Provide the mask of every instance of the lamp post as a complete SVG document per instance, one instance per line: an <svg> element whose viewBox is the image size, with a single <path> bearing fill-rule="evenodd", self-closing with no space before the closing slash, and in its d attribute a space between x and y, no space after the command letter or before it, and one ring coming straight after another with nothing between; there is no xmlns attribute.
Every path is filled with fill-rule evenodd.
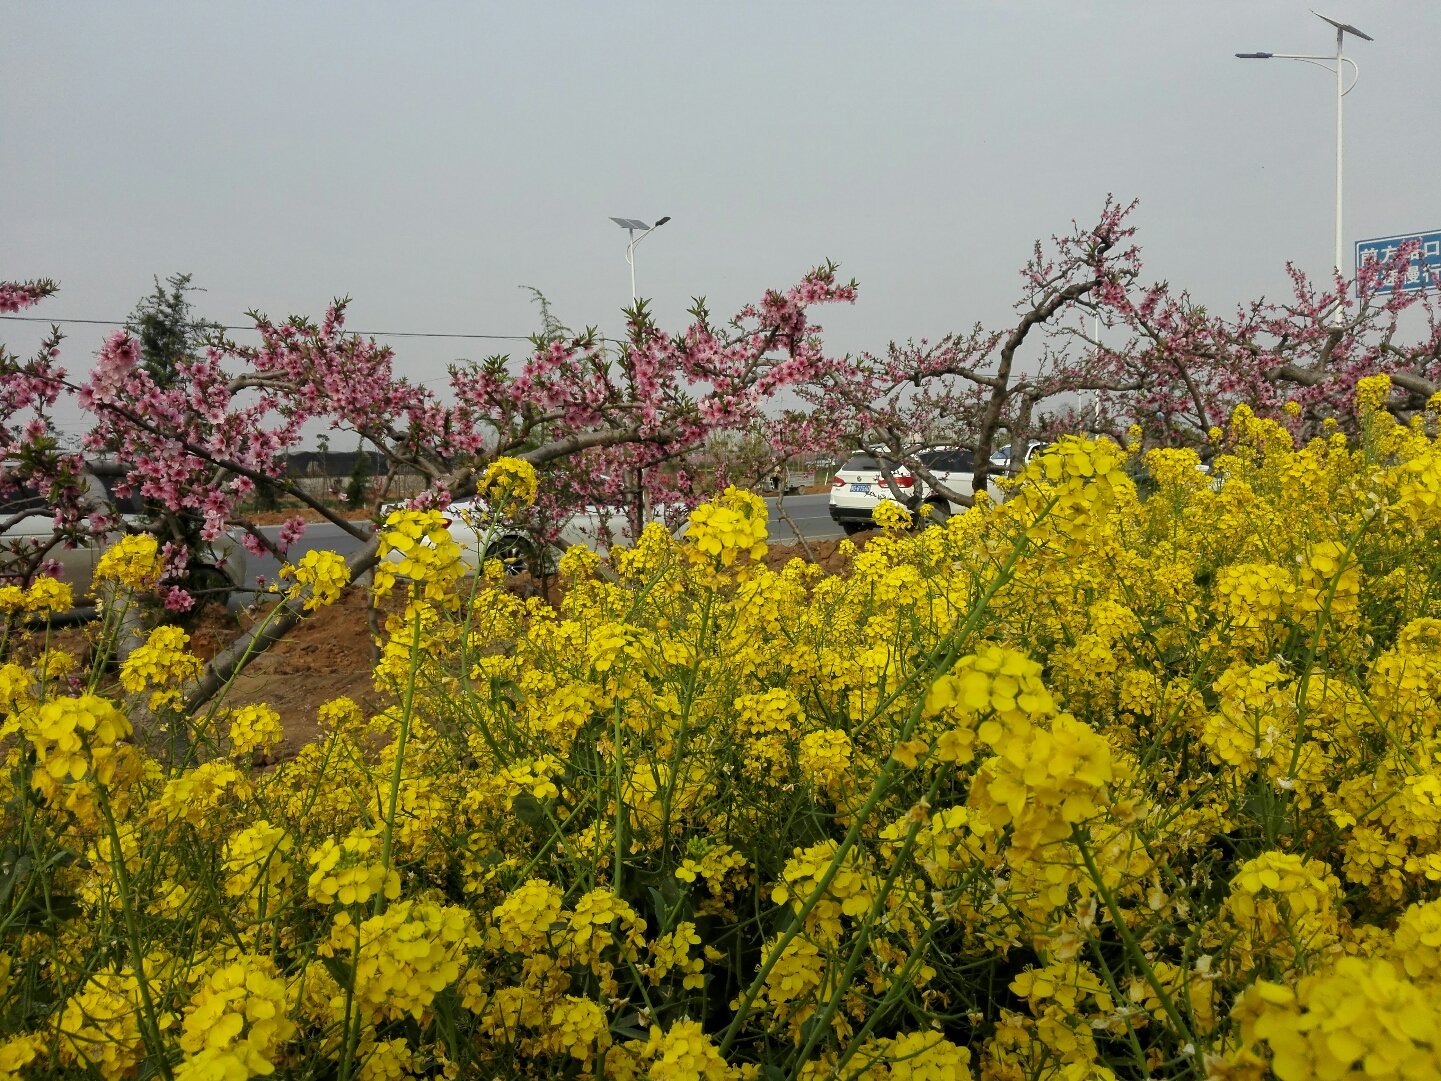
<svg viewBox="0 0 1441 1081"><path fill-rule="evenodd" d="M630 269L632 304L633 308L638 300L636 285L634 255L635 247L652 232L671 220L669 215L660 218L651 226L637 219L616 217L610 219L629 233L626 251L626 259ZM636 498L632 526L632 542L638 539L647 519L646 493L644 487L644 466L635 469Z"/></svg>
<svg viewBox="0 0 1441 1081"><path fill-rule="evenodd" d="M670 221L670 216L664 216L651 225L639 220L612 216L610 220L629 232L629 239L626 252L626 259L630 269L632 299L633 305L637 299L634 257L634 251L639 242L656 229Z"/></svg>
<svg viewBox="0 0 1441 1081"><path fill-rule="evenodd" d="M1313 63L1331 70L1326 63L1333 63L1336 76L1336 147L1335 208L1335 248L1334 267L1337 274L1341 274L1343 254L1343 97L1354 88L1359 77L1358 65L1343 54L1344 37L1347 33L1366 41L1374 41L1371 37L1353 26L1330 18L1313 10L1312 13L1336 29L1336 50L1334 55L1280 54L1265 52L1235 53L1237 57L1243 59L1289 59ZM1351 65L1353 75L1350 86L1345 86L1344 67L1347 63ZM1341 317L1339 297L1335 317L1338 323Z"/></svg>

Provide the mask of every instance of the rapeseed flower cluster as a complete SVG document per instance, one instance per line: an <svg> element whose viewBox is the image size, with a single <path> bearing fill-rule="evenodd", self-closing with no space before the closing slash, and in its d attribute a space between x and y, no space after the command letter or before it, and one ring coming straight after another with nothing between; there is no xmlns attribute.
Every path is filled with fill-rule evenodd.
<svg viewBox="0 0 1441 1081"><path fill-rule="evenodd" d="M208 973L187 1008L178 1042L185 1055L174 1074L179 1081L209 1081L213 1079L247 1078L272 1074L278 1048L296 1032L296 1024L287 1017L291 996L284 981L276 977L274 962L268 957L243 955Z"/></svg>
<svg viewBox="0 0 1441 1081"><path fill-rule="evenodd" d="M720 498L711 503L704 504L691 514L687 550L700 566L730 568L740 562L742 577L748 562L760 561L767 551L766 536L767 511L763 500L753 493L732 486L726 489Z"/></svg>
<svg viewBox="0 0 1441 1081"><path fill-rule="evenodd" d="M311 899L322 905L338 903L343 906L363 905L380 895L393 899L401 895L398 875L387 867L381 858L384 843L376 829L359 827L351 830L340 842L328 837L307 858L314 869L309 876L308 891Z"/></svg>
<svg viewBox="0 0 1441 1081"><path fill-rule="evenodd" d="M243 755L267 751L279 745L283 738L280 714L264 704L253 704L230 710L227 714L230 743L233 753Z"/></svg>
<svg viewBox="0 0 1441 1081"><path fill-rule="evenodd" d="M303 608L310 612L319 607L335 603L350 580L350 573L344 559L336 553L313 550L304 554L298 565L282 567L281 576L294 578L295 584L289 592L292 597L304 597Z"/></svg>
<svg viewBox="0 0 1441 1081"><path fill-rule="evenodd" d="M31 773L31 786L40 792L54 797L64 782L78 782L88 776L107 784L113 780L116 767L127 755L128 749L119 743L133 731L130 720L107 699L89 693L75 697L59 697L31 706L5 725L0 731L19 729L35 756L35 768Z"/></svg>
<svg viewBox="0 0 1441 1081"><path fill-rule="evenodd" d="M147 533L126 536L107 549L97 562L93 578L98 582L113 582L126 589L137 592L151 588L159 582L164 572L164 562L156 537Z"/></svg>
<svg viewBox="0 0 1441 1081"><path fill-rule="evenodd" d="M290 856L295 841L281 828L262 819L254 825L236 832L227 840L224 848L223 865L226 872L225 889L228 896L245 899L257 920L262 916L269 900L285 898L293 880L294 872Z"/></svg>
<svg viewBox="0 0 1441 1081"><path fill-rule="evenodd" d="M526 460L503 456L492 461L485 470L477 486L477 494L498 508L511 509L528 507L535 502L538 492L538 475L533 465Z"/></svg>
<svg viewBox="0 0 1441 1081"><path fill-rule="evenodd" d="M182 635L160 630L114 675L17 633L0 669L0 1079L497 1077L967 1079L1433 1077L1441 1064L1441 447L1428 425L1393 421L1381 379L1359 387L1360 440L1329 433L1304 445L1243 408L1197 452L1067 438L1014 479L1005 501L839 545L840 571L766 566L765 504L733 489L697 511L681 540L650 527L631 549L565 554L557 604L515 596L498 576L469 580L437 512L405 510L387 520L377 592L408 580L377 641L376 709L342 698L322 707L319 728L261 705L217 708L191 722L193 739L166 758L130 741L152 701L181 723L166 694L194 672ZM136 589L154 570L143 540L129 539L107 560L117 586ZM490 504L530 498L533 475L500 461L480 481ZM0 593L9 628L65 599L40 584ZM299 565L295 585L328 600L348 586L332 558Z"/></svg>
<svg viewBox="0 0 1441 1081"><path fill-rule="evenodd" d="M68 997L59 1015L57 1039L42 1052L46 1063L54 1060L79 1072L93 1070L107 1081L118 1081L131 1075L144 1057L145 1042L141 1027L142 1013L140 983L133 971L111 967L94 972Z"/></svg>
<svg viewBox="0 0 1441 1081"><path fill-rule="evenodd" d="M0 611L12 612L22 611L39 614L65 612L74 607L73 590L69 584L52 577L41 576L34 579L27 589L11 586L0 587Z"/></svg>
<svg viewBox="0 0 1441 1081"><path fill-rule="evenodd" d="M148 708L154 711L178 703L182 685L199 674L203 667L201 660L187 651L190 636L177 626L163 624L151 631L145 642L134 649L120 667L119 684L130 694L139 695L149 690Z"/></svg>
<svg viewBox="0 0 1441 1081"><path fill-rule="evenodd" d="M373 574L377 593L387 593L392 587L397 576L410 580L429 601L444 600L464 570L459 546L450 535L447 521L437 509L409 510L401 509L390 513L380 531L379 555L382 560Z"/></svg>
<svg viewBox="0 0 1441 1081"><path fill-rule="evenodd" d="M883 499L876 506L873 513L875 524L886 530L903 530L912 524L912 514L904 505L893 500Z"/></svg>
<svg viewBox="0 0 1441 1081"><path fill-rule="evenodd" d="M325 955L353 959L354 988L359 1011L373 1024L385 1019L396 1020L408 1015L419 1020L441 990L455 983L462 968L464 949L476 941L473 917L465 909L403 899L372 918L358 922L348 911L337 914L330 935L320 950Z"/></svg>

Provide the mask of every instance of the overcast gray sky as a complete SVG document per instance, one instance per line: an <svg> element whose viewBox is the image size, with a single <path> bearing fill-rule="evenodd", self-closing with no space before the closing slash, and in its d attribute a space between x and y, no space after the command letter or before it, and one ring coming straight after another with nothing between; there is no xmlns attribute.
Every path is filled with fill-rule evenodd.
<svg viewBox="0 0 1441 1081"><path fill-rule="evenodd" d="M1284 261L1325 272L1333 250L1334 78L1294 61L1237 61L1235 51L1331 52L1334 33L1301 3L1243 0L848 3L74 3L1 1L0 278L56 277L63 288L40 315L121 319L158 274L193 272L204 315L233 324L247 308L319 315L330 296L350 294L355 329L531 334L539 322L522 284L541 287L565 321L618 333L629 292L623 233L608 216L673 217L637 250L638 281L668 330L681 328L691 295L705 295L720 316L830 257L862 285L858 305L820 316L838 353L1007 319L1032 241L1094 217L1108 192L1142 201L1136 219L1149 270L1213 306L1284 291ZM1441 3L1322 0L1322 10L1373 35L1374 43L1347 40L1362 77L1346 101L1346 241L1441 227ZM405 373L433 380L451 359L511 349L504 342L393 341ZM68 327L67 363L83 371L104 328ZM0 321L0 340L21 351L38 338L36 327Z"/></svg>

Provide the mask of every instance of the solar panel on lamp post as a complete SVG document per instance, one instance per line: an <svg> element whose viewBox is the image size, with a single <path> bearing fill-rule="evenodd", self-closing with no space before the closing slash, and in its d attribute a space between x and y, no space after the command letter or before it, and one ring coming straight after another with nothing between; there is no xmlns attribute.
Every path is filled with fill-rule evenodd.
<svg viewBox="0 0 1441 1081"><path fill-rule="evenodd" d="M1343 99L1355 86L1359 78L1359 67L1356 62L1343 55L1344 36L1348 33L1365 41L1375 40L1352 25L1338 21L1313 10L1312 13L1336 29L1336 51L1334 55L1282 54L1265 52L1235 53L1238 59L1289 59L1312 63L1328 68L1327 62L1333 63L1336 76L1336 113L1335 240L1334 271L1339 275L1342 270L1343 246ZM1344 67L1347 63L1352 67L1352 78L1350 86L1345 86ZM1340 323L1342 316L1339 296L1333 320Z"/></svg>
<svg viewBox="0 0 1441 1081"><path fill-rule="evenodd" d="M609 218L622 228L628 230L629 240L627 247L626 258L630 268L632 303L637 300L634 259L634 250L637 244L652 232L670 220L670 216L664 216L651 225L637 219L616 217ZM635 234L640 230L640 236Z"/></svg>

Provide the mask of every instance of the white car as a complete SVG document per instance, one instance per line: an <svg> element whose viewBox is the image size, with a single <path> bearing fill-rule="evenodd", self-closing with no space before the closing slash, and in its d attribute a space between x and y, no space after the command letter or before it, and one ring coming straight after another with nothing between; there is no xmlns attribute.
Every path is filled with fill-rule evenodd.
<svg viewBox="0 0 1441 1081"><path fill-rule="evenodd" d="M874 526L873 511L884 501L897 502L914 513L928 504L927 521L938 524L965 508L962 504L949 501L901 462L862 450L852 455L837 471L832 481L829 505L831 517L849 535ZM937 447L920 451L915 458L938 483L956 494L969 494L974 476L971 452L963 448Z"/></svg>
<svg viewBox="0 0 1441 1081"><path fill-rule="evenodd" d="M27 576L38 559L59 564L59 579L70 585L78 603L73 616L82 617L93 614L93 574L101 554L127 532L121 528L99 534L80 529L70 543L56 542L54 508L31 486L21 484L0 495L0 581ZM244 585L247 560L243 547L228 533L213 542L198 545L186 579L174 583L194 593L199 600L230 604ZM84 511L113 511L132 529L144 529L149 519L142 499L136 494L121 498L115 494L115 487L127 476L126 468L115 462L90 462L80 476L80 504Z"/></svg>
<svg viewBox="0 0 1441 1081"><path fill-rule="evenodd" d="M1016 475L1024 469L1025 464L1044 451L1049 444L1039 440L1032 440L1027 443L1025 452L1018 460L1013 462L1012 445L1008 444L997 449L989 458L991 469L1003 475Z"/></svg>
<svg viewBox="0 0 1441 1081"><path fill-rule="evenodd" d="M922 513L926 522L938 525L967 508L964 504L947 498L902 463L861 450L844 463L833 478L830 499L830 516L848 535L874 526L873 511L884 499L899 502L909 510ZM972 452L966 448L942 446L919 451L914 457L940 485L955 495L970 495L974 488L974 466ZM1020 471L1024 464L1047 445L1039 441L1029 442L1024 457L1012 466L1010 444L999 449L991 456L987 479L987 492L994 501L1001 502L1006 495L997 481Z"/></svg>
<svg viewBox="0 0 1441 1081"><path fill-rule="evenodd" d="M558 551L576 545L589 548L604 556L612 545L630 543L629 520L621 508L587 505L568 518L561 528L554 545L543 542L527 529L493 514L485 500L470 499L453 502L440 509L451 537L460 548L462 563L471 571L479 570L489 560L500 560L509 575L537 568L546 571L552 569ZM405 502L382 505L381 521L391 512L406 507ZM388 558L393 562L399 561L400 555L393 550ZM653 520L660 520L659 508L652 515Z"/></svg>
<svg viewBox="0 0 1441 1081"><path fill-rule="evenodd" d="M874 527L873 513L883 500L895 501L911 510L915 504L914 495L915 479L907 468L897 461L866 451L858 451L850 456L837 470L833 477L829 501L830 516L848 535Z"/></svg>

